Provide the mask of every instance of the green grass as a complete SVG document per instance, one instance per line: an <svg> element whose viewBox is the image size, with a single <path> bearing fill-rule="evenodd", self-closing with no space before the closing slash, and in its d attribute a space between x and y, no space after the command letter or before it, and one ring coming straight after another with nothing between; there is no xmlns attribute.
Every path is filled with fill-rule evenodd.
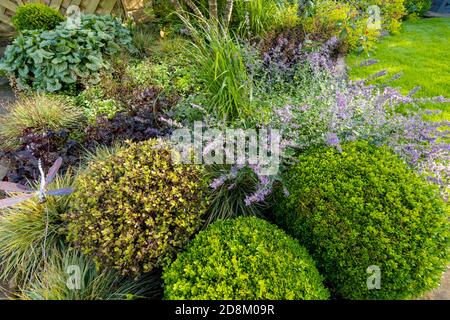
<svg viewBox="0 0 450 320"><path fill-rule="evenodd" d="M377 64L365 67L358 66L366 57L354 54L347 57L347 65L351 68L350 73L351 79L362 79L383 70L389 71L387 75L372 81L379 84L388 82L396 73L403 72L402 77L389 83L390 86L401 88L401 92L406 94L418 85L422 88L414 97L426 97L441 96L450 97L450 70L449 66L450 56L450 18L435 18L410 21L406 21L400 34L385 37L378 45L369 58L379 60ZM435 120L442 119L450 120L450 103L435 105L428 103L422 106L433 110L438 108L443 111L441 115L436 116Z"/></svg>

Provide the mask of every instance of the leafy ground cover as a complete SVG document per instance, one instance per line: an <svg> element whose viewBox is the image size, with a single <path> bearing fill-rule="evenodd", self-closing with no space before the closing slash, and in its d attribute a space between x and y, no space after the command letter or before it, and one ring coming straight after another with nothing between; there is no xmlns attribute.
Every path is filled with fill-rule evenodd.
<svg viewBox="0 0 450 320"><path fill-rule="evenodd" d="M403 25L403 31L399 34L387 36L377 45L369 59L379 61L369 66L360 67L361 63L367 62L367 57L356 54L349 55L347 59L348 66L351 68L349 74L352 79L365 79L377 73L387 70L387 74L372 81L374 83L380 84L389 82L389 86L399 87L401 92L405 94L420 86L420 90L414 96L421 97L428 97L439 96L450 97L450 69L447 64L450 59L450 44L449 40L450 28L450 18L435 18L407 21ZM423 108L438 108L442 110L442 114L432 118L450 120L450 104L433 105L432 103L426 103ZM398 79L390 80L397 75L401 75Z"/></svg>

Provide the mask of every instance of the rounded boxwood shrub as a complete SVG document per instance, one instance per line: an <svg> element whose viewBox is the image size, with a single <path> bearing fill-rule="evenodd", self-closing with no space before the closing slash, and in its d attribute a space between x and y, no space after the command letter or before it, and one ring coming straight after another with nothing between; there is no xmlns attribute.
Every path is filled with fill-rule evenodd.
<svg viewBox="0 0 450 320"><path fill-rule="evenodd" d="M314 262L306 250L295 240L276 227L261 219L253 217L241 217L236 219L218 221L199 233L189 245L186 251L178 255L177 259L171 265L166 267L163 273L165 297L167 299L213 300L220 299L248 300L263 299L300 299L305 300L326 299L330 296L322 283L322 277L317 270Z"/></svg>
<svg viewBox="0 0 450 320"><path fill-rule="evenodd" d="M112 267L124 274L136 275L151 271L169 261L175 252L184 246L191 236L199 229L206 206L205 193L209 185L203 177L203 172L199 166L178 165L173 163L170 146L160 140L151 140L141 143L131 143L125 148L121 148L105 160L95 160L78 177L70 212L67 216L68 222L69 239L86 254L92 257L96 263L102 266Z"/></svg>
<svg viewBox="0 0 450 320"><path fill-rule="evenodd" d="M59 23L65 20L64 16L58 11L46 5L38 3L29 3L31 4L26 4L19 7L16 12L12 19L12 22L17 31L42 29L40 30L51 30L55 28Z"/></svg>
<svg viewBox="0 0 450 320"><path fill-rule="evenodd" d="M364 142L353 142L343 146L342 154L331 148L316 149L299 157L299 161L286 175L286 186L290 194L276 210L276 218L283 225L310 250L317 262L319 268L339 296L354 299L399 299L417 296L438 285L449 260L449 235L448 208L439 195L439 189L414 172L386 147L376 147ZM368 280L371 285L377 284L375 274L368 271L368 267L381 270L381 288L368 290Z"/></svg>

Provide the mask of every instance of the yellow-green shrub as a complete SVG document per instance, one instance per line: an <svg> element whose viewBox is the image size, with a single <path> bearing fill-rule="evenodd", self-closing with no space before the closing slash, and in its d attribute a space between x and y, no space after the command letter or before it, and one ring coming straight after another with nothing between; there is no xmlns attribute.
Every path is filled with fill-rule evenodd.
<svg viewBox="0 0 450 320"><path fill-rule="evenodd" d="M416 16L422 16L429 11L432 5L432 0L404 0L404 4L407 11L409 15Z"/></svg>
<svg viewBox="0 0 450 320"><path fill-rule="evenodd" d="M360 9L362 10L366 9L369 5L376 5L380 8L381 12L382 24L383 29L388 31L392 33L399 33L403 17L406 15L406 10L404 4L404 0L367 0L359 2L361 6Z"/></svg>
<svg viewBox="0 0 450 320"><path fill-rule="evenodd" d="M359 12L356 8L349 4L344 2L337 2L333 0L324 0L316 7L313 15L303 17L301 22L306 33L315 37L319 37L323 40L327 40L333 37L341 37L343 41L343 49L351 51L356 50L361 46L370 49L380 34L380 31L367 28L367 17L361 17Z"/></svg>
<svg viewBox="0 0 450 320"><path fill-rule="evenodd" d="M176 252L183 247L192 235L198 230L202 223L202 218L206 205L204 197L207 186L202 170L197 166L177 165L172 162L170 146L158 140L150 140L139 144L130 143L126 148L122 148L107 159L93 162L78 178L70 212L67 216L69 233L69 239L86 254L92 257L98 265L112 267L124 274L137 275L144 272L149 272L169 261Z"/></svg>
<svg viewBox="0 0 450 320"><path fill-rule="evenodd" d="M406 12L403 4L404 0L366 0L357 2L345 0L318 0L309 14L302 16L301 22L307 34L326 40L334 36L340 36L343 40L343 48L352 51L369 51L374 45L377 39L381 35L381 31L386 30L392 33L398 32L401 26L401 22ZM369 19L380 18L381 29L369 28ZM375 5L380 8L380 15L378 18L369 12L369 7Z"/></svg>
<svg viewBox="0 0 450 320"><path fill-rule="evenodd" d="M43 30L50 30L56 27L60 22L64 21L64 17L61 13L54 9L44 4L38 3L30 3L18 7L16 12L12 19L12 22L17 31L32 30L40 29Z"/></svg>
<svg viewBox="0 0 450 320"><path fill-rule="evenodd" d="M241 217L236 219L224 220L219 220L197 235L184 252L180 254L170 267L165 268L163 275L165 286L165 298L171 300L220 300L224 299L245 300L263 299L274 300L324 300L329 298L329 293L322 283L323 278L316 269L315 263L304 247L281 230L264 220L253 217Z"/></svg>

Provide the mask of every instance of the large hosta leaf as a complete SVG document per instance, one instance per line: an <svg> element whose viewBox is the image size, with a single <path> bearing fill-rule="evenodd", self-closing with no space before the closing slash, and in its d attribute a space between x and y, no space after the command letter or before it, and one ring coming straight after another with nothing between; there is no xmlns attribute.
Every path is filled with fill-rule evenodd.
<svg viewBox="0 0 450 320"><path fill-rule="evenodd" d="M47 82L47 84L46 91L51 92L55 92L61 89L62 88L62 84L58 81L56 80L53 82Z"/></svg>
<svg viewBox="0 0 450 320"><path fill-rule="evenodd" d="M35 64L42 64L45 58L47 60L53 57L55 55L51 52L49 52L42 49L38 49L31 53L30 52L30 57L33 59Z"/></svg>

